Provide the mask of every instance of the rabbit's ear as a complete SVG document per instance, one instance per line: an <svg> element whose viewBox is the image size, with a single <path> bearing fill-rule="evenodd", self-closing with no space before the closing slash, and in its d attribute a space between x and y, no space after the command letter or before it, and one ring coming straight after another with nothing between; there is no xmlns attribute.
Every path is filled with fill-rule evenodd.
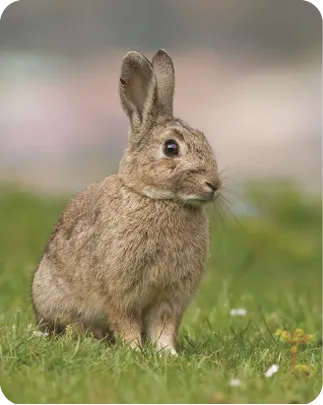
<svg viewBox="0 0 323 405"><path fill-rule="evenodd" d="M152 60L153 70L154 70L157 82L158 95L158 99L160 107L160 113L166 115L173 116L173 103L175 83L175 73L174 69L173 62L170 56L165 50L161 49L154 56Z"/></svg>
<svg viewBox="0 0 323 405"><path fill-rule="evenodd" d="M143 126L148 125L156 118L157 112L157 91L156 80L151 63L141 53L134 51L129 51L124 57L122 61L119 88L121 103L124 110L130 121L132 133L130 136L130 141L137 141L135 138L139 136L139 132L141 131Z"/></svg>

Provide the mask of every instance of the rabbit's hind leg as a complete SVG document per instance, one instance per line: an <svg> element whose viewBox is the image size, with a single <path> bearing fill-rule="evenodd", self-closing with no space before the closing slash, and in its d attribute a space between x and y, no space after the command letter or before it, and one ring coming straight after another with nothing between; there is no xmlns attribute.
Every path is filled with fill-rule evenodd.
<svg viewBox="0 0 323 405"><path fill-rule="evenodd" d="M53 263L48 260L46 255L41 262L34 276L32 288L32 296L34 309L40 330L45 333L52 334L63 334L69 325L75 333L88 333L99 339L103 339L109 335L108 320L104 312L100 310L95 300L85 300L86 296L75 290L72 284L63 283L59 274L61 274L61 269L57 269Z"/></svg>
<svg viewBox="0 0 323 405"><path fill-rule="evenodd" d="M80 333L84 332L84 327L77 313L70 308L63 307L61 308L53 307L55 308L47 308L44 306L39 309L34 305L36 316L37 323L40 331L49 335L60 335L65 333L68 326L71 326L73 331Z"/></svg>
<svg viewBox="0 0 323 405"><path fill-rule="evenodd" d="M64 333L65 333L66 327L67 326L63 325L60 321L57 321L51 320L44 318L41 317L37 315L36 314L38 327L41 332L45 334L52 335L50 334L60 335Z"/></svg>
<svg viewBox="0 0 323 405"><path fill-rule="evenodd" d="M38 314L38 325L41 332L48 334L61 335L65 333L67 328L70 328L73 333L80 334L86 334L100 340L106 339L111 340L111 331L109 330L108 323L106 319L98 319L96 316L91 319L87 317L82 317L82 315L73 311L67 316L66 311L63 317L57 317L55 320L51 319L41 318Z"/></svg>
<svg viewBox="0 0 323 405"><path fill-rule="evenodd" d="M96 338L100 340L106 339L109 341L113 341L113 334L109 326L108 318L102 312L96 311L88 311L90 310L84 312L80 315L80 319L84 329L87 333L91 334Z"/></svg>

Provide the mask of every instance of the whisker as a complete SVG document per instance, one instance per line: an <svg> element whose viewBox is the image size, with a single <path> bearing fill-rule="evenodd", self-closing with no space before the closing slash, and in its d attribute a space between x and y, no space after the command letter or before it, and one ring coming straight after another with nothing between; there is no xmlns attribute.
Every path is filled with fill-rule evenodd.
<svg viewBox="0 0 323 405"><path fill-rule="evenodd" d="M224 238L224 219L222 214L216 201L213 201L213 206L215 211L216 229L220 231L216 233L219 235L219 245L222 249L224 246L224 242L223 244ZM219 221L216 220L218 219Z"/></svg>
<svg viewBox="0 0 323 405"><path fill-rule="evenodd" d="M226 194L231 196L234 200L238 201L244 205L245 206L249 205L248 204L246 200L237 193L234 191L225 187L222 187L222 191L221 196L224 197L225 195Z"/></svg>
<svg viewBox="0 0 323 405"><path fill-rule="evenodd" d="M231 189L222 186L222 191L223 191L232 195L236 197L242 201L245 202L241 196L242 195L240 195L236 192Z"/></svg>
<svg viewBox="0 0 323 405"><path fill-rule="evenodd" d="M218 197L220 198L221 201L221 199L226 201L227 203L231 205L232 204L234 204L229 200L222 194Z"/></svg>
<svg viewBox="0 0 323 405"><path fill-rule="evenodd" d="M219 218L221 226L222 231L224 227L224 220L220 210L219 211L219 206L217 204L215 200L213 203L213 205L214 207L217 215Z"/></svg>
<svg viewBox="0 0 323 405"><path fill-rule="evenodd" d="M220 177L227 169L227 167L226 167L222 169L218 174Z"/></svg>
<svg viewBox="0 0 323 405"><path fill-rule="evenodd" d="M232 165L228 165L224 167L219 173L219 175L220 175L226 171L230 168L232 167Z"/></svg>
<svg viewBox="0 0 323 405"><path fill-rule="evenodd" d="M223 201L222 199L221 201L221 196L219 200L221 202L223 206L226 210L231 216L238 224L241 228L241 230L242 228L245 232L246 230L242 225L235 214L233 214L233 213L230 209ZM223 196L222 197L223 199Z"/></svg>

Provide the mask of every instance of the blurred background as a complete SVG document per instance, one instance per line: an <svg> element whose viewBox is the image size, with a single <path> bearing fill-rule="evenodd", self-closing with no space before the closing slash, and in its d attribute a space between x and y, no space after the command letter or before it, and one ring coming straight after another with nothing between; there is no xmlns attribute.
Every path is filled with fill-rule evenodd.
<svg viewBox="0 0 323 405"><path fill-rule="evenodd" d="M286 0L278 2L270 0L165 0L161 1L141 0L132 1L124 0L24 0L13 3L4 11L0 26L0 182L14 181L36 191L60 193L75 192L89 183L115 171L127 141L127 120L120 106L118 94L118 77L122 56L130 49L142 50L149 58L160 48L166 48L173 57L177 75L175 114L205 132L215 152L221 169L225 169L227 182L233 190L251 179L261 181L278 177L290 179L305 190L321 192L321 118L321 15L313 5L301 0Z"/></svg>

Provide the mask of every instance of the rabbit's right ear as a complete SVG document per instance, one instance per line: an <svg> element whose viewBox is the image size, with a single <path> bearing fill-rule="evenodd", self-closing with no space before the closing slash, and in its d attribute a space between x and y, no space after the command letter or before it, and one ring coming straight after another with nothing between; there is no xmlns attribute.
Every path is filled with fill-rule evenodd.
<svg viewBox="0 0 323 405"><path fill-rule="evenodd" d="M157 116L157 87L152 65L141 53L134 51L129 51L124 57L122 61L119 88L121 103L124 110L130 121L131 128L130 143L135 145L140 139L140 133L143 129L148 128Z"/></svg>
<svg viewBox="0 0 323 405"><path fill-rule="evenodd" d="M152 62L153 68L156 76L158 91L158 99L160 107L160 113L173 117L173 104L175 81L175 72L173 63L172 59L168 53L164 49L160 49L153 57Z"/></svg>

